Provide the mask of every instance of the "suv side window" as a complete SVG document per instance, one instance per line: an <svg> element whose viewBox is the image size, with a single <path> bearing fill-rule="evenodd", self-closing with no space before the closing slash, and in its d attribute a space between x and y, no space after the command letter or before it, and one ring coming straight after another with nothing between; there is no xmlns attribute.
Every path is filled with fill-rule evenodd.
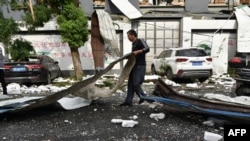
<svg viewBox="0 0 250 141"><path fill-rule="evenodd" d="M172 52L172 50L166 50L162 52L159 56L159 58L163 58L170 57Z"/></svg>
<svg viewBox="0 0 250 141"><path fill-rule="evenodd" d="M171 57L172 51L173 50L167 50L165 58L166 57Z"/></svg>
<svg viewBox="0 0 250 141"><path fill-rule="evenodd" d="M159 56L159 58L165 58L166 54L166 50L162 52Z"/></svg>

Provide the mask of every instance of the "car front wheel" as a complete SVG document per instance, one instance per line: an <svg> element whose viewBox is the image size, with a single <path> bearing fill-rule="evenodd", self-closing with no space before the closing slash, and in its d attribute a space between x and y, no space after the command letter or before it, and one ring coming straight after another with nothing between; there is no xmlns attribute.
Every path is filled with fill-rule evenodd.
<svg viewBox="0 0 250 141"><path fill-rule="evenodd" d="M48 73L47 78L47 84L51 84L51 75L52 74Z"/></svg>
<svg viewBox="0 0 250 141"><path fill-rule="evenodd" d="M154 75L156 74L155 66L153 64L151 67L151 74Z"/></svg>
<svg viewBox="0 0 250 141"><path fill-rule="evenodd" d="M166 73L166 77L170 80L173 80L173 73L171 69L167 69Z"/></svg>

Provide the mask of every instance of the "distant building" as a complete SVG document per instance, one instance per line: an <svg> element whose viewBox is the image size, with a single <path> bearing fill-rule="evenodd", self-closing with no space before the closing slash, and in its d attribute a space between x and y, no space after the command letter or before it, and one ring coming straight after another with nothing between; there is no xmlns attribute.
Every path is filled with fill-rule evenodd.
<svg viewBox="0 0 250 141"><path fill-rule="evenodd" d="M158 5L145 5L141 3L136 3L132 0L131 1L142 15L141 17L134 19L129 19L123 12L119 11L119 7L114 7L114 4L110 7L105 7L108 1L110 5L111 0L106 1L102 0L80 0L80 5L85 11L88 17L91 17L91 13L96 10L104 10L108 12L115 12L110 14L116 28L116 32L119 39L119 49L122 54L125 54L131 51L131 44L127 39L126 31L131 28L136 29L140 38L144 38L147 42L151 49L147 59L147 72L150 72L150 67L152 58L160 53L164 49L171 47L194 46L205 46L211 48L210 52L213 52L211 47L215 46L218 47L223 46L225 52L221 59L215 58L215 63L221 60L222 66L222 72L226 70L227 62L230 57L233 57L237 49L237 21L235 15L232 14L233 7L238 5L242 2L247 3L246 1L241 1L231 4L224 0L204 0L202 9L195 9L203 12L191 11L186 11L187 8L183 0L174 0L171 6L164 5L163 1L157 1ZM44 27L39 28L37 33L31 34L23 32L17 35L31 41L38 51L47 53L60 62L63 71L70 73L73 69L70 53L67 44L62 43L60 35L56 32L57 28L56 20L46 23ZM82 63L82 67L87 73L94 69L92 52L91 51L90 42L88 41L80 50L80 54ZM11 17L19 21L24 11L12 11L10 7L4 5L2 8L5 17ZM112 72L120 71L124 63L122 62L120 66L119 65L114 68ZM108 64L113 59L111 58L105 63ZM193 0L188 0L192 5ZM21 29L25 32L25 27Z"/></svg>

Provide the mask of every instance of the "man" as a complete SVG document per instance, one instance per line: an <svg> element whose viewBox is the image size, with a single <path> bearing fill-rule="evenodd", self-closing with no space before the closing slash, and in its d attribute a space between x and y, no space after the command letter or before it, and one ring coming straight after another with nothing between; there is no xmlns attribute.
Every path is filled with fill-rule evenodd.
<svg viewBox="0 0 250 141"><path fill-rule="evenodd" d="M124 103L120 104L120 106L132 106L133 96L134 98L134 93L136 93L140 99L139 104L143 103L145 101L140 97L145 96L145 94L143 90L142 91L141 84L143 83L146 70L146 53L150 52L149 51L149 48L147 44L141 39L139 39L138 40L136 31L131 29L131 30L128 31L127 34L128 39L132 42L132 52L134 56L135 54L136 60L135 64L134 66L130 73L128 83L127 92L127 96Z"/></svg>
<svg viewBox="0 0 250 141"><path fill-rule="evenodd" d="M3 94L6 95L7 95L7 89L4 77L4 58L2 49L0 46L0 80L3 91Z"/></svg>

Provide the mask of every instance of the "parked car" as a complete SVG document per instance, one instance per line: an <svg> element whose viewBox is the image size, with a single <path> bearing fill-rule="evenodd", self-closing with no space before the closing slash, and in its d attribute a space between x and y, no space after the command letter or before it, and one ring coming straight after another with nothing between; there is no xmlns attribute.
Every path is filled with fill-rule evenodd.
<svg viewBox="0 0 250 141"><path fill-rule="evenodd" d="M61 71L59 66L58 61L53 60L52 58L46 55L34 55L29 57L26 61L16 62L6 62L4 63L5 73L5 77L6 83L42 83L49 84L53 81L52 80L60 76L61 75Z"/></svg>
<svg viewBox="0 0 250 141"><path fill-rule="evenodd" d="M234 56L236 57L231 58L228 63L229 67L234 68L250 68L250 53L238 53Z"/></svg>
<svg viewBox="0 0 250 141"><path fill-rule="evenodd" d="M235 70L235 78L236 82L235 93L239 96L243 95L248 96L250 96L250 54L248 53L237 53L234 57L229 60L228 64L230 68L234 68Z"/></svg>
<svg viewBox="0 0 250 141"><path fill-rule="evenodd" d="M200 82L202 82L208 79L213 74L212 59L205 51L203 48L195 47L183 48L185 47L181 47L179 48L170 48L162 51L159 56L156 56L153 60L151 66L151 70L152 74L162 74L166 75L168 79L173 80L178 79L176 78L183 79L198 78Z"/></svg>

